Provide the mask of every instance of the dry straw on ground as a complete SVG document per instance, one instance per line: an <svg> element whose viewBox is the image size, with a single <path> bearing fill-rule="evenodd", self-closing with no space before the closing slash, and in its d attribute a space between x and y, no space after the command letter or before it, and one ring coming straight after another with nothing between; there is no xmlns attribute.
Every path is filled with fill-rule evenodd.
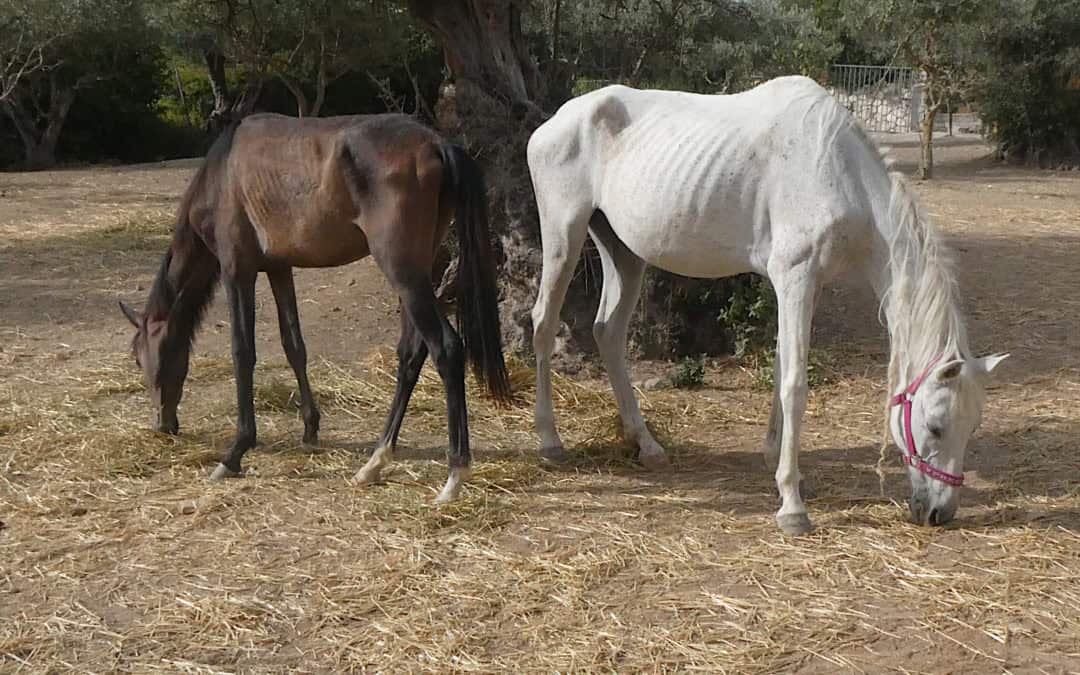
<svg viewBox="0 0 1080 675"><path fill-rule="evenodd" d="M877 670L889 661L956 664L958 670L1007 669L1017 654L1066 669L1080 658L1080 536L1076 532L1080 494L1025 495L1014 486L1052 482L1052 475L1076 475L1077 457L1044 444L1035 463L1009 461L992 484L976 479L981 498L960 527L944 533L909 525L900 506L875 497L871 467L836 472L849 459L873 456L869 446L851 456L807 452L808 475L822 495L810 504L819 529L807 539L783 539L770 524L774 504L767 475L746 451L714 454L694 443L695 428L746 438L760 429L765 394L735 367L723 367L718 378L731 384L695 392L648 392L645 407L677 454L677 472L667 477L637 471L618 439L612 402L599 383L556 380L562 427L582 458L569 468L544 468L531 457L530 370L513 364L521 407L498 412L485 399L470 399L478 456L476 477L459 504L436 508L429 503L445 472L441 457L444 403L438 379L427 369L407 419L409 444L436 450L405 450L386 484L363 488L348 479L364 458L354 443L373 440L392 393L392 361L382 352L354 367L318 362L312 374L331 425L325 449L311 455L300 448L290 374L279 362L263 372L257 396L263 447L248 456L255 475L218 485L201 482L229 431L227 394L173 440L143 430L145 411L135 371L117 354L95 369L64 374L72 389L44 406L10 383L2 392L2 589L0 650L12 670L173 671L356 670L703 670L731 672ZM868 388L845 380L815 392L810 439L827 434L839 448L864 425L851 411L867 409ZM227 361L203 357L195 361L190 392L229 383ZM1058 405L1030 397L1030 386L996 391L994 399L1036 409ZM1052 435L1065 420L1044 414L1038 433ZM1010 444L1028 431L1003 432L995 443Z"/></svg>

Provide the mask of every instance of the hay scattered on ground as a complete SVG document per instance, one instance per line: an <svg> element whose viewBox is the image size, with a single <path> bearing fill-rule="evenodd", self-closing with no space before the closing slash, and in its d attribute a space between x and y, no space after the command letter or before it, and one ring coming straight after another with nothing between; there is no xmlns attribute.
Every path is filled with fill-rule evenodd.
<svg viewBox="0 0 1080 675"><path fill-rule="evenodd" d="M874 410L875 383L844 380L814 392L808 432L807 474L823 496L810 503L819 530L805 539L784 539L770 523L775 503L768 476L744 441L762 432L768 393L753 390L751 374L723 364L705 390L643 392L644 406L676 453L677 471L665 477L641 472L619 440L613 404L602 383L555 379L561 427L580 458L570 467L544 467L532 457L530 369L511 364L520 407L498 412L486 398L470 398L477 457L476 477L458 504L436 508L430 501L446 474L442 459L445 405L437 375L426 369L407 417L405 448L385 484L364 488L349 481L379 429L393 392L393 362L387 351L350 367L321 361L311 371L329 426L324 450L302 451L291 374L280 362L262 370L257 395L262 447L248 455L251 477L216 485L201 481L231 434L230 371L224 358L197 358L189 392L218 386L224 395L186 421L182 437L168 438L147 431L138 375L119 353L97 368L61 376L71 389L45 406L10 384L0 391L0 502L2 574L0 653L11 668L218 672L277 670L566 670L877 671L885 661L919 658L973 670L1010 667L1013 652L1063 667L1080 656L1080 493L1053 478L1077 473L1077 458L1044 441L1066 435L1065 421L1047 414L1036 429L993 424L992 442L1014 452L991 478L975 475L976 495L959 528L940 531L909 525L902 506L876 497L872 467L845 464L874 455L860 410ZM995 392L994 400L1022 410L1047 406L1032 383ZM732 434L736 449L721 453L694 443L699 437ZM1075 372L1061 372L1074 399L1080 394ZM890 495L903 495L902 476L891 471ZM836 469L856 480L827 484ZM817 439L836 447L866 446L848 456Z"/></svg>

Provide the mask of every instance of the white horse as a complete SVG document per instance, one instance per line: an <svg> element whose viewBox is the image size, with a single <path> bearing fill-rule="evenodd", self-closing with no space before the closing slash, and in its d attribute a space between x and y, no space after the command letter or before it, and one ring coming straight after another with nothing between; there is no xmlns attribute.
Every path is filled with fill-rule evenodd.
<svg viewBox="0 0 1080 675"><path fill-rule="evenodd" d="M556 461L564 457L551 399L550 364L562 304L587 232L599 250L605 279L593 332L614 390L626 439L638 445L640 461L649 468L667 465L667 454L648 431L631 388L624 356L628 323L637 300L646 263L685 276L719 278L751 271L769 277L777 297L779 318L774 399L764 451L783 501L775 520L786 534L806 533L812 528L800 491L798 454L801 420L807 403L807 360L812 317L822 284L846 269L861 272L880 298L890 333L889 387L898 394L891 399L887 422L909 468L912 518L918 523L943 524L956 515L966 446L980 419L987 376L1005 356L971 357L951 266L939 236L898 174L890 174L878 151L849 115L825 90L806 77L782 77L736 95L703 95L612 86L572 99L534 133L528 145L528 160L540 214L544 264L538 297L532 313L537 367L536 421L543 456Z"/></svg>

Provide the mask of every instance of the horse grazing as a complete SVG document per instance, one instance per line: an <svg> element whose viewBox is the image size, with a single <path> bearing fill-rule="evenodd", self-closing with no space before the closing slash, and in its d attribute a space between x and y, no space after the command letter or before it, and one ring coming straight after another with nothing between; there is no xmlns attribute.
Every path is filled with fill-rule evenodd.
<svg viewBox="0 0 1080 675"><path fill-rule="evenodd" d="M798 452L801 420L807 403L807 359L812 317L823 283L846 269L861 273L880 297L891 341L889 383L895 393L886 420L909 468L912 516L919 523L940 524L952 519L957 508L966 444L979 423L988 375L1005 356L971 357L956 284L944 245L898 174L891 174L874 146L849 115L822 87L804 77L783 77L736 95L701 95L610 86L569 101L530 137L528 159L542 223L543 267L538 297L532 313L537 367L536 423L544 456L558 461L564 454L556 427L551 397L550 362L562 304L587 232L600 252L604 282L593 331L616 397L626 440L638 444L640 461L649 467L666 465L668 456L646 428L629 381L624 355L628 323L639 294L646 263L686 276L718 278L751 271L768 277L777 295L779 319L774 397L764 452L783 501L775 520L784 532L799 535L812 529L800 491Z"/></svg>
<svg viewBox="0 0 1080 675"><path fill-rule="evenodd" d="M227 293L232 322L232 349L239 411L236 438L210 479L242 475L241 458L256 442L253 385L256 275L267 273L277 306L282 345L299 384L305 443L317 443L320 417L306 373L306 351L300 328L292 268L340 266L371 255L400 298L402 308L396 391L387 423L373 455L356 477L363 482L375 482L392 457L405 411L426 356L430 354L447 390L450 474L438 500L454 500L469 475L470 458L463 365L469 358L477 377L498 400L509 399L510 389L503 357L483 179L477 164L464 150L441 139L436 133L404 115L360 116L302 120L278 115L255 115L226 130L213 145L182 200L173 240L163 259L142 314L121 303L122 310L137 330L132 343L156 412L156 429L170 434L179 432L177 413L195 333L220 277ZM455 302L460 336L447 321L432 288L433 263L453 216L460 242L459 277Z"/></svg>

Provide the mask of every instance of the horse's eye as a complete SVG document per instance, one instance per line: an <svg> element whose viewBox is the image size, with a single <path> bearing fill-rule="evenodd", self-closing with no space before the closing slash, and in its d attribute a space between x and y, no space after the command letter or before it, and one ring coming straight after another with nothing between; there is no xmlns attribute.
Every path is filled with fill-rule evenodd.
<svg viewBox="0 0 1080 675"><path fill-rule="evenodd" d="M943 436L943 429L938 426L931 426L927 428L929 432L934 438L939 439Z"/></svg>

